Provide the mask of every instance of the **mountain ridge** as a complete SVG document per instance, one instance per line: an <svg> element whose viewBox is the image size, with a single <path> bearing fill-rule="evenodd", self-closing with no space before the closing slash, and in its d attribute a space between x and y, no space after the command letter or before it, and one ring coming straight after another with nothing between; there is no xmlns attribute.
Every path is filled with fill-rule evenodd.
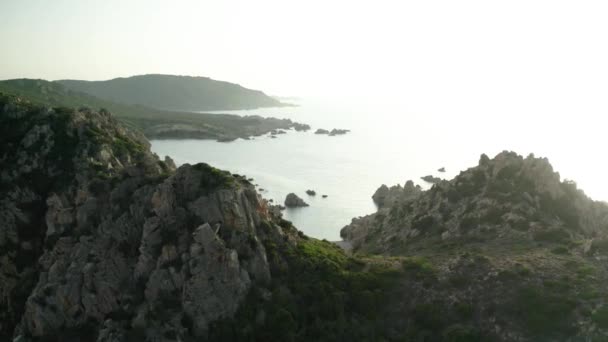
<svg viewBox="0 0 608 342"><path fill-rule="evenodd" d="M104 99L131 105L141 105L162 110L187 111L253 109L263 107L273 107L290 106L266 95L263 91L249 89L234 83L215 80L208 77L196 76L186 76L162 74L145 74L100 81L64 80L54 81L64 85L71 89L83 92Z"/></svg>

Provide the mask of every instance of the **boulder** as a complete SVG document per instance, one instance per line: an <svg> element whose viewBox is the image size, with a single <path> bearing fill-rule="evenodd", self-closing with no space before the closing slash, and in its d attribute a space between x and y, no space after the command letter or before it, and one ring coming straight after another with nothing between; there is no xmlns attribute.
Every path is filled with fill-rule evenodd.
<svg viewBox="0 0 608 342"><path fill-rule="evenodd" d="M304 207L309 206L304 200L299 197L294 193L291 193L286 196L285 202L284 202L286 207L292 207L290 208L297 207Z"/></svg>
<svg viewBox="0 0 608 342"><path fill-rule="evenodd" d="M306 191L306 194L310 196L315 196L316 194L317 193L313 190L310 190L310 189Z"/></svg>

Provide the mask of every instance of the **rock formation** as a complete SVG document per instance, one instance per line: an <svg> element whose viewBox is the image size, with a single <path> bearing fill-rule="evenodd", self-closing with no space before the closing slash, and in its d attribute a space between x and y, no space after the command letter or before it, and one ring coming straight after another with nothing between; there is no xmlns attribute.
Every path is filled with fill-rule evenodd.
<svg viewBox="0 0 608 342"><path fill-rule="evenodd" d="M329 134L329 131L325 129L320 128L316 130L315 133L316 134Z"/></svg>
<svg viewBox="0 0 608 342"><path fill-rule="evenodd" d="M350 130L344 129L338 129L334 128L335 129L331 129L333 130L329 132L329 136L343 135L349 132L350 132Z"/></svg>
<svg viewBox="0 0 608 342"><path fill-rule="evenodd" d="M304 207L309 206L304 200L299 197L294 193L291 193L287 195L284 203L286 207L290 208L299 207Z"/></svg>
<svg viewBox="0 0 608 342"><path fill-rule="evenodd" d="M426 182L433 184L438 183L443 179L436 177L435 177L431 175L426 175L428 176L424 176L420 178Z"/></svg>
<svg viewBox="0 0 608 342"><path fill-rule="evenodd" d="M247 180L213 168L205 164L185 165L177 169L169 157L163 162L150 152L148 143L141 135L122 128L108 112L39 108L17 98L0 96L1 184L0 225L0 340L60 339L65 341L75 336L80 340L112 341L129 339L135 333L153 340L166 340L167 336L205 336L210 322L234 314L252 286L270 282L270 272L265 250L258 233L262 222L272 220L265 203Z"/></svg>
<svg viewBox="0 0 608 342"><path fill-rule="evenodd" d="M310 196L315 196L316 194L317 193L313 190L309 190L311 189L307 190L306 189L306 194Z"/></svg>

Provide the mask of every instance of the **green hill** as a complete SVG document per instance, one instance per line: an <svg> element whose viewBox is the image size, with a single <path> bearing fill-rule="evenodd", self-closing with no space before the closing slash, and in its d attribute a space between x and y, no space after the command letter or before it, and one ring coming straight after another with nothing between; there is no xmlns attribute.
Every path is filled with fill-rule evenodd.
<svg viewBox="0 0 608 342"><path fill-rule="evenodd" d="M114 102L71 89L58 82L53 82L37 79L16 79L12 80L0 81L0 92L15 95L26 98L32 102L47 106L86 107L97 109L103 108L113 113L121 121L128 126L142 131L148 139L173 138L189 138L231 140L264 134L274 129L286 129L292 127L305 127L286 119L266 118L258 116L247 116L243 117L237 115L196 113L160 110L138 105L131 105Z"/></svg>
<svg viewBox="0 0 608 342"><path fill-rule="evenodd" d="M83 92L104 99L125 104L140 105L158 109L184 111L223 110L249 109L263 107L274 107L286 105L279 101L266 95L262 91L248 89L236 84L215 80L205 77L198 77L151 74L100 81L63 80L57 81L72 90Z"/></svg>

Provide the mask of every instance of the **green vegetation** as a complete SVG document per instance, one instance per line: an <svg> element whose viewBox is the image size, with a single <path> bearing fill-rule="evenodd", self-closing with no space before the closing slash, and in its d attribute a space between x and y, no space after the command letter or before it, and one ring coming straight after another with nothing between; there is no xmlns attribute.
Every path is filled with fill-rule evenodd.
<svg viewBox="0 0 608 342"><path fill-rule="evenodd" d="M565 244L571 241L570 234L566 230L558 228L550 228L546 229L540 230L533 233L533 239L536 241L541 242L561 244Z"/></svg>
<svg viewBox="0 0 608 342"><path fill-rule="evenodd" d="M602 306L602 307L596 310L593 314L592 319L596 325L602 329L608 329L608 306Z"/></svg>
<svg viewBox="0 0 608 342"><path fill-rule="evenodd" d="M193 165L194 169L202 172L201 181L204 188L209 189L209 191L216 189L219 187L231 187L235 185L235 177L232 176L230 172L221 170L213 167L205 163L200 163Z"/></svg>
<svg viewBox="0 0 608 342"><path fill-rule="evenodd" d="M210 340L219 341L247 340L252 341L310 341L381 340L386 339L382 311L388 299L388 291L393 287L401 272L388 264L368 262L346 256L340 248L331 243L308 238L300 240L296 247L285 243L280 246L267 241L266 248L273 264L285 263L286 267L276 268L270 288L272 300L266 301L253 292L234 318L224 320L213 325L211 329Z"/></svg>
<svg viewBox="0 0 608 342"><path fill-rule="evenodd" d="M575 331L573 315L576 304L568 294L554 288L540 287L530 286L523 286L516 291L513 301L508 304L507 310L518 316L517 321L521 322L526 330L533 336L546 340L570 335Z"/></svg>

